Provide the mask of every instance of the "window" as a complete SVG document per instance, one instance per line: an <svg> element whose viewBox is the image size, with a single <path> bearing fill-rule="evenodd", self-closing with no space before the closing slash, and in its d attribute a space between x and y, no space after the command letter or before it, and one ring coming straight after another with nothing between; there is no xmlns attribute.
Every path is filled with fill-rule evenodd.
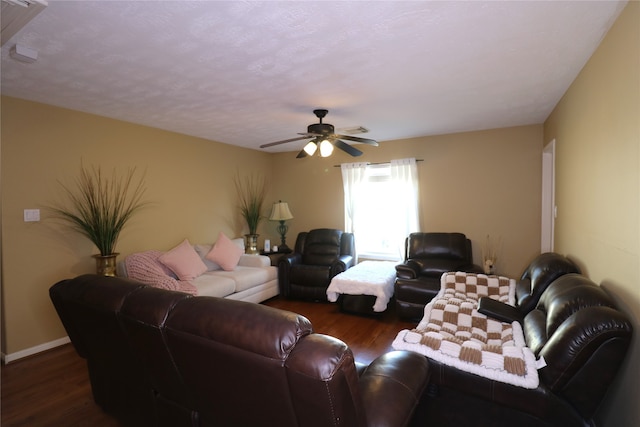
<svg viewBox="0 0 640 427"><path fill-rule="evenodd" d="M418 183L415 159L402 159L386 164L378 164L354 163L341 165L345 195L345 230L354 233L357 253L360 258L398 260L403 258L404 240L410 232L419 231L418 212Z"/></svg>

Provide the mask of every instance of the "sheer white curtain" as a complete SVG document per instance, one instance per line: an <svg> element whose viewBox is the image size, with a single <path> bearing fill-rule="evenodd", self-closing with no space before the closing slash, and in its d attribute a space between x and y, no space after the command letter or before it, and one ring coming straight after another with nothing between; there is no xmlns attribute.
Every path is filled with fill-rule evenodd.
<svg viewBox="0 0 640 427"><path fill-rule="evenodd" d="M357 209L357 195L360 194L359 187L363 185L366 177L367 163L361 162L353 163L341 164L344 192L345 218L345 232L355 233L355 222L354 220Z"/></svg>
<svg viewBox="0 0 640 427"><path fill-rule="evenodd" d="M420 231L419 217L419 195L418 172L415 158L409 158L405 159L391 160L391 179L395 188L397 189L397 196L393 201L397 208L397 213L400 217L395 222L394 233L396 233L394 240L398 245L397 250L401 260L404 256L404 239L412 232L416 232Z"/></svg>

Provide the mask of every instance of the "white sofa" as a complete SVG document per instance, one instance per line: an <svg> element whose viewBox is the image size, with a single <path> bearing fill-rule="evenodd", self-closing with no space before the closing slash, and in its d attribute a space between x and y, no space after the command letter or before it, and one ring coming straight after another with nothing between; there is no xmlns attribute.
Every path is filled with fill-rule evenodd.
<svg viewBox="0 0 640 427"><path fill-rule="evenodd" d="M191 280L185 281L179 280L171 270L165 267L157 260L163 253L159 251L148 251L130 255L117 264L117 275L121 277L128 277L147 284L153 286L193 293L202 296L209 296L233 299L257 303L264 301L279 294L277 275L277 268L271 265L270 259L266 256L242 254L236 267L230 271L226 271L217 264L207 259L206 255L213 246L200 244L192 246L207 267L206 271ZM132 266L130 257L136 258L137 262L142 258L149 268L143 270L149 274L141 274L141 268L136 268L135 274L131 274L126 265ZM234 239L233 242L244 248L243 239ZM160 278L159 274L166 275Z"/></svg>

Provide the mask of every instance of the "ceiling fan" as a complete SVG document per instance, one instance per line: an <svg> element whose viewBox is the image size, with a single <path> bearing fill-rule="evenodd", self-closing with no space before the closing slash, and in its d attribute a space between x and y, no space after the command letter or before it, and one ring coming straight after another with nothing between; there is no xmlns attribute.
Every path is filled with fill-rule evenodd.
<svg viewBox="0 0 640 427"><path fill-rule="evenodd" d="M333 125L321 122L328 113L327 109L316 109L313 112L319 120L319 123L309 125L306 133L297 133L302 136L261 145L260 148L265 148L290 142L306 139L312 139L296 157L301 158L313 155L319 148L320 156L325 157L331 155L334 147L338 148L355 157L363 154L361 151L343 141L345 140L378 146L378 142L372 139L336 134Z"/></svg>

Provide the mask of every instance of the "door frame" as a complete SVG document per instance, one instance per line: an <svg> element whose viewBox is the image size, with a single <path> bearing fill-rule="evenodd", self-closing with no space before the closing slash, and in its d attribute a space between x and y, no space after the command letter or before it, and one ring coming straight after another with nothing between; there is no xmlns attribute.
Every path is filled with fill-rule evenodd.
<svg viewBox="0 0 640 427"><path fill-rule="evenodd" d="M541 253L554 251L555 218L557 217L557 207L555 203L555 162L556 140L552 139L543 149L542 156L542 190L541 213Z"/></svg>

